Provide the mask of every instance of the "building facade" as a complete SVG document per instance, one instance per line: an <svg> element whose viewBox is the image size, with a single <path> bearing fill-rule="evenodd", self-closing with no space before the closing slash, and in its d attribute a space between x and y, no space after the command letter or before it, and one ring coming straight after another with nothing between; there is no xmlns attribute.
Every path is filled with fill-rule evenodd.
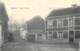
<svg viewBox="0 0 80 51"><path fill-rule="evenodd" d="M74 40L80 38L80 8L78 5L77 7L65 8L60 9L56 10L54 10L50 13L46 19L46 30L45 28L47 35L47 39L52 39L50 40L57 39L65 39L70 40L68 39L72 36Z"/></svg>
<svg viewBox="0 0 80 51"><path fill-rule="evenodd" d="M44 19L43 19L39 16L35 16L35 17L27 22L27 29L28 33L34 35L36 41L37 40L41 40L47 38L44 36L46 36L44 32L45 32L45 23Z"/></svg>
<svg viewBox="0 0 80 51"><path fill-rule="evenodd" d="M8 21L9 19L6 11L5 8L4 4L0 2L0 48L3 42L8 41Z"/></svg>

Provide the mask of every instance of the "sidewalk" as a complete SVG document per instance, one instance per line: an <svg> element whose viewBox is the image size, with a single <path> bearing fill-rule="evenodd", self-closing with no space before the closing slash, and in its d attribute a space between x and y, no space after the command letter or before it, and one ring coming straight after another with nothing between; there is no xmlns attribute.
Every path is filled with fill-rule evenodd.
<svg viewBox="0 0 80 51"><path fill-rule="evenodd" d="M36 40L35 42L39 43L50 44L61 43L69 43L68 39L59 39L55 40Z"/></svg>

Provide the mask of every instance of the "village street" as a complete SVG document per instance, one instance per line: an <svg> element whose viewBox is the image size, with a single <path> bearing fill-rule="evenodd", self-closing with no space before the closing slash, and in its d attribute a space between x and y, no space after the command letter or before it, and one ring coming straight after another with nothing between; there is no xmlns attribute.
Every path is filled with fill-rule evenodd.
<svg viewBox="0 0 80 51"><path fill-rule="evenodd" d="M46 44L42 43L44 44L39 43L35 43L24 41L20 41L22 42L10 42L8 43L3 45L2 51L78 51L78 50L74 44L64 43L57 43L53 44L55 43L51 44Z"/></svg>

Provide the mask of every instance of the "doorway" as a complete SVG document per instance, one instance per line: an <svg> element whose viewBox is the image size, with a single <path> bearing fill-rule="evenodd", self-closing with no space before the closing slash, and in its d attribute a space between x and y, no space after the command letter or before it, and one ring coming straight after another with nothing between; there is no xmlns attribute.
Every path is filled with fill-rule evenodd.
<svg viewBox="0 0 80 51"><path fill-rule="evenodd" d="M69 31L69 42L73 42L75 37L74 35L74 31Z"/></svg>
<svg viewBox="0 0 80 51"><path fill-rule="evenodd" d="M63 33L62 32L58 32L58 39L63 39Z"/></svg>

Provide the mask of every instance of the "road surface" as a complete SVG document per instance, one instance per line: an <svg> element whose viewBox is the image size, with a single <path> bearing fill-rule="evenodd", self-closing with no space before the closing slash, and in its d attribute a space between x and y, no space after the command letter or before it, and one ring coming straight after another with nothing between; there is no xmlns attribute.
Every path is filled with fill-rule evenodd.
<svg viewBox="0 0 80 51"><path fill-rule="evenodd" d="M2 51L78 51L78 50L75 46L74 44L66 43L60 43L52 44L48 44L34 43L26 41L21 41L23 42L9 42L3 45Z"/></svg>

